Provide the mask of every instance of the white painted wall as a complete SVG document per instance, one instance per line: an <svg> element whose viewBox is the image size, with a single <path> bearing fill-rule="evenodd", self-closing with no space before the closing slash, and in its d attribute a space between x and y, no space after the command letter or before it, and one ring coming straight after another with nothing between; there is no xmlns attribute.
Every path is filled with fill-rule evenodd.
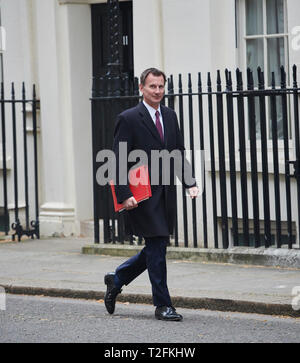
<svg viewBox="0 0 300 363"><path fill-rule="evenodd" d="M35 20L35 12L31 0L24 1L20 0L11 1L4 0L0 1L2 26L5 30L6 36L6 48L3 54L4 82L5 94L5 98L11 98L11 83L14 82L16 99L21 99L22 95L22 82L25 81L27 98L32 98L32 84L36 83L38 88L38 78L34 28ZM22 110L21 105L16 105L17 138L18 186L18 204L21 208L20 213L20 217L22 224L24 221L24 207L25 203L24 184L24 171L23 167L24 163L23 143ZM11 106L7 104L6 111L6 134L8 177L8 205L10 212L10 223L15 222L14 212L13 210L15 205L14 190L12 132L12 118ZM26 109L27 123L27 137L29 173L29 178L33 177L33 160L32 156L33 140L31 131L32 125L32 117L30 104ZM33 219L35 214L34 203L33 184L30 184L29 191L30 219ZM4 193L0 193L0 198L2 203ZM39 144L39 154L41 156L42 150ZM1 177L1 191L3 181ZM1 160L2 158L2 146L1 148Z"/></svg>
<svg viewBox="0 0 300 363"><path fill-rule="evenodd" d="M156 67L164 70L164 57L162 25L161 0L133 0L133 18L134 40L134 66L136 77L140 75L142 71L150 67Z"/></svg>
<svg viewBox="0 0 300 363"><path fill-rule="evenodd" d="M16 0L12 1L1 0L2 25L7 32L6 50L3 56L6 94L10 93L10 84L14 80L17 98L21 98L21 82L25 81L30 89L33 82L37 84L37 95L41 100L41 131L38 142L39 146L40 171L39 176L40 186L40 212L41 234L43 235L80 233L80 221L92 218L91 126L90 103L92 64L90 4L71 4L61 5L55 0ZM19 170L19 205L24 205L24 183L22 166L23 156L22 132L20 127L18 148ZM9 198L10 208L14 207L12 170L9 174ZM7 126L8 136L11 140L10 111L8 108L6 119L10 121ZM12 168L12 145L8 150L8 162ZM21 110L17 109L18 124L21 124ZM32 113L28 112L29 127ZM33 197L29 205L33 206ZM33 191L32 183L29 191Z"/></svg>

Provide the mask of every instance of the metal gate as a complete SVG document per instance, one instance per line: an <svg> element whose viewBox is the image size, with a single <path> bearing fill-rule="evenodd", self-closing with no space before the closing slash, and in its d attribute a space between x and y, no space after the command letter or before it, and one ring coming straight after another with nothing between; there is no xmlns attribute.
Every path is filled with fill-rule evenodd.
<svg viewBox="0 0 300 363"><path fill-rule="evenodd" d="M221 72L217 72L215 91L213 90L210 73L208 73L205 88L202 83L201 74L198 74L197 90L193 90L191 73L187 78L187 90L183 90L183 76L178 74L178 86L175 93L173 75L168 80L168 89L165 99L166 104L177 111L181 130L185 138L186 147L195 152L198 148L205 153L202 195L198 200L188 201L183 191L178 193L178 206L177 221L173 237L174 246L227 248L232 246L275 247L279 248L284 245L291 249L299 238L299 217L298 208L300 204L299 145L299 89L297 83L297 70L295 65L292 70L293 87L287 88L285 69L281 68L280 87L277 87L274 72L271 87L266 89L264 82L264 75L260 68L257 71L258 87L254 88L253 74L251 70L247 70L247 88L243 87L242 72L236 70L236 85L234 91L231 72L225 71L225 89L222 89ZM92 100L93 124L95 227L95 243L100 241L99 219L103 220L103 242L124 242L125 237L133 244L133 236L124 236L122 225L124 216L117 215L113 212L111 195L109 187L99 187L96 182L96 171L100 164L96 162L97 151L112 148L114 121L119 112L136 104L141 100L138 94L137 78L134 83L116 72L95 81ZM192 157L191 162L195 171L199 166Z"/></svg>

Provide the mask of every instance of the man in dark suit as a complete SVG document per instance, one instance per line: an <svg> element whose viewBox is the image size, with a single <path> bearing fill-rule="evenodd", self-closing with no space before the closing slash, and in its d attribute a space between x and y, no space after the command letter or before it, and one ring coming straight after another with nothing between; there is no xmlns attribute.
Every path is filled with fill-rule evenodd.
<svg viewBox="0 0 300 363"><path fill-rule="evenodd" d="M147 269L152 287L153 303L156 307L155 314L156 319L178 321L182 320L182 316L178 314L172 304L167 285L166 254L166 248L169 241L169 236L173 233L176 208L176 190L174 173L179 174L171 166L167 184L162 179L162 166L153 165L153 151L166 151L170 153L176 150L184 156L184 149L183 138L180 132L176 114L172 109L159 105L164 95L166 76L162 71L151 67L142 73L140 81L140 90L143 95L143 101L133 108L127 110L120 114L116 123L113 148L116 156L117 174L116 193L118 202L123 204L126 210L126 233L144 237L145 241L145 246L142 251L119 266L114 273L108 273L104 279L107 289L105 296L105 306L110 314L114 313L116 297L121 291L123 285L127 285ZM126 143L128 153L134 150L142 150L147 157L151 183L152 197L138 204L132 194L127 183L120 185L118 178L120 171L118 167L120 155L120 143ZM189 191L191 198L197 197L198 191L194 178L188 185L181 174L180 178L183 184ZM184 162L181 171L191 173L191 167L188 162ZM158 172L158 183L152 183L154 171ZM125 168L126 172L133 164L128 163Z"/></svg>

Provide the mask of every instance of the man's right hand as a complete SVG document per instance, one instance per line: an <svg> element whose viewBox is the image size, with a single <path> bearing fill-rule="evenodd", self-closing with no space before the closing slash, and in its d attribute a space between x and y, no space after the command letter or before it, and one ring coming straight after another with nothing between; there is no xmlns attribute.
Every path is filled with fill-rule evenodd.
<svg viewBox="0 0 300 363"><path fill-rule="evenodd" d="M133 197L131 197L129 198L123 202L123 205L126 210L130 210L135 208L138 207L138 204L135 198Z"/></svg>

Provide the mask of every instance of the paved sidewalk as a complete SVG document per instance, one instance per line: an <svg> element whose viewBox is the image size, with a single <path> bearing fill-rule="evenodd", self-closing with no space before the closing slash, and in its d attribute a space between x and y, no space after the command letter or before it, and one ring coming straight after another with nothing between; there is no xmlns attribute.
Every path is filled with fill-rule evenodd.
<svg viewBox="0 0 300 363"><path fill-rule="evenodd" d="M300 300L296 311L292 306L292 289L298 285L300 294L300 269L292 268L267 267L221 263L194 262L187 260L176 260L168 259L168 285L175 307L204 308L213 310L238 311L283 315L300 316ZM90 238L52 238L54 239L28 240L19 243L17 242L0 243L0 286L5 287L7 292L13 293L46 295L94 299L104 299L105 287L103 279L105 273L113 270L127 257L82 254L82 248L93 243ZM147 272L145 272L129 285L124 287L123 292L118 296L118 301L136 303L152 303L151 294L151 288Z"/></svg>

